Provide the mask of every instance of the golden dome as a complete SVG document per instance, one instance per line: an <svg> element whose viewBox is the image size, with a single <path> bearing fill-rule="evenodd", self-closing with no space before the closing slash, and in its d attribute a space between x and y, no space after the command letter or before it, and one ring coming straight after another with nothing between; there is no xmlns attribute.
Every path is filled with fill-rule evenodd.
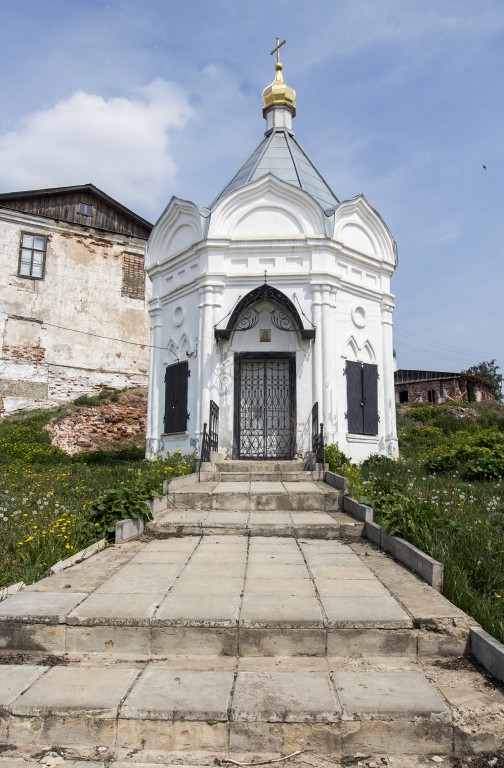
<svg viewBox="0 0 504 768"><path fill-rule="evenodd" d="M275 65L275 80L263 90L263 116L270 107L277 106L283 106L288 107L291 111L294 117L296 113L295 99L296 95L295 90L284 82L282 74L282 64L278 59Z"/></svg>

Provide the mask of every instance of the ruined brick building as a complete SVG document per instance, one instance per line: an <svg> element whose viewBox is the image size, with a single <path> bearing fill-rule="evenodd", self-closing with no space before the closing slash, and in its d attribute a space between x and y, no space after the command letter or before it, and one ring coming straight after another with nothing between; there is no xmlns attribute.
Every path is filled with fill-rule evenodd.
<svg viewBox="0 0 504 768"><path fill-rule="evenodd" d="M419 402L426 402L434 404L456 400L464 402L478 402L494 400L494 395L490 384L479 377L466 373L441 372L399 369L394 374L396 398L396 403Z"/></svg>
<svg viewBox="0 0 504 768"><path fill-rule="evenodd" d="M150 296L143 266L145 245L152 225L91 184L77 186L0 194L0 270L2 282L0 301L0 414L23 408L52 405L104 387L118 387L147 383L149 352L149 327L147 303Z"/></svg>

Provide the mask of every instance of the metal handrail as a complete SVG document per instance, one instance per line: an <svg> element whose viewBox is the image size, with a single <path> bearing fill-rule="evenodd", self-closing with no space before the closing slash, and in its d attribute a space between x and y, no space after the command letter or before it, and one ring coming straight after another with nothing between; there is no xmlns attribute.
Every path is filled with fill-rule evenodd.
<svg viewBox="0 0 504 768"><path fill-rule="evenodd" d="M319 411L318 402L316 402L312 408L312 452L315 458L316 462L323 465L324 463L324 434L323 423L319 423Z"/></svg>
<svg viewBox="0 0 504 768"><path fill-rule="evenodd" d="M212 451L218 451L218 438L219 416L219 406L211 399L209 410L209 422L204 422L202 436L200 458L198 462L198 481L200 481L201 466L203 462L208 462ZM208 423L211 425L208 429Z"/></svg>

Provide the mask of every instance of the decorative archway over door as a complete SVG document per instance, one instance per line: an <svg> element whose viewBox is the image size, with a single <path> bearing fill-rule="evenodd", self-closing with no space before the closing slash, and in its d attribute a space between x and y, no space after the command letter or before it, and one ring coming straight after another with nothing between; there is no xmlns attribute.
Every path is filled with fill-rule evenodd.
<svg viewBox="0 0 504 768"><path fill-rule="evenodd" d="M269 353L262 354L250 353L235 354L235 384L234 457L242 459L292 459L295 452L296 420L296 373L295 354Z"/></svg>
<svg viewBox="0 0 504 768"><path fill-rule="evenodd" d="M302 339L315 339L315 327L305 329L299 313L294 304L284 293L265 282L248 293L238 301L232 313L225 329L215 328L215 339L220 340L229 340L233 332L249 330L255 326L259 319L259 315L254 306L257 302L266 301L273 305L274 309L271 314L271 321L274 327L281 331L294 331L299 333Z"/></svg>

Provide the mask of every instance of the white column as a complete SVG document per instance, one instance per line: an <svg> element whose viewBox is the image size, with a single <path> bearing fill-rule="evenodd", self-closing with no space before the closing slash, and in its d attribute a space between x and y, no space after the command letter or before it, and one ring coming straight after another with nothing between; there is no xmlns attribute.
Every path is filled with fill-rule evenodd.
<svg viewBox="0 0 504 768"><path fill-rule="evenodd" d="M398 450L395 402L394 372L393 349L393 328L392 315L394 307L391 302L384 301L381 305L382 337L383 380L382 384L383 390L383 406L380 410L383 422L383 431L387 447L387 453L392 456L398 456Z"/></svg>
<svg viewBox="0 0 504 768"><path fill-rule="evenodd" d="M149 374L147 428L147 455L150 459L158 452L159 439L163 429L162 418L165 396L164 392L162 336L162 311L160 306L157 304L150 307L150 345Z"/></svg>
<svg viewBox="0 0 504 768"><path fill-rule="evenodd" d="M213 325L213 293L214 289L212 285L205 285L200 290L200 333L198 385L201 394L199 399L200 405L200 409L197 415L198 419L196 426L196 433L199 434L202 430L204 422L208 422L209 412L211 381L213 372L212 367L212 359L213 337L214 332Z"/></svg>
<svg viewBox="0 0 504 768"><path fill-rule="evenodd" d="M322 342L322 379L323 383L322 396L322 409L320 413L320 421L324 423L327 429L331 421L331 386L332 382L331 378L333 366L332 342L334 338L335 329L332 322L331 299L332 290L330 285L324 284L322 288L321 322Z"/></svg>
<svg viewBox="0 0 504 768"><path fill-rule="evenodd" d="M321 293L321 286L313 283L312 288L312 321L316 329L316 334L313 346L312 373L312 406L315 402L319 402L319 418L320 416L322 407L322 381L323 377L322 370L322 350Z"/></svg>
<svg viewBox="0 0 504 768"><path fill-rule="evenodd" d="M224 287L224 283L215 284L213 285L212 324L212 360L214 372L217 364L216 345L214 331L215 327L222 317L222 303ZM218 381L214 373L211 378L210 389L210 398L220 406L220 397L219 392Z"/></svg>

